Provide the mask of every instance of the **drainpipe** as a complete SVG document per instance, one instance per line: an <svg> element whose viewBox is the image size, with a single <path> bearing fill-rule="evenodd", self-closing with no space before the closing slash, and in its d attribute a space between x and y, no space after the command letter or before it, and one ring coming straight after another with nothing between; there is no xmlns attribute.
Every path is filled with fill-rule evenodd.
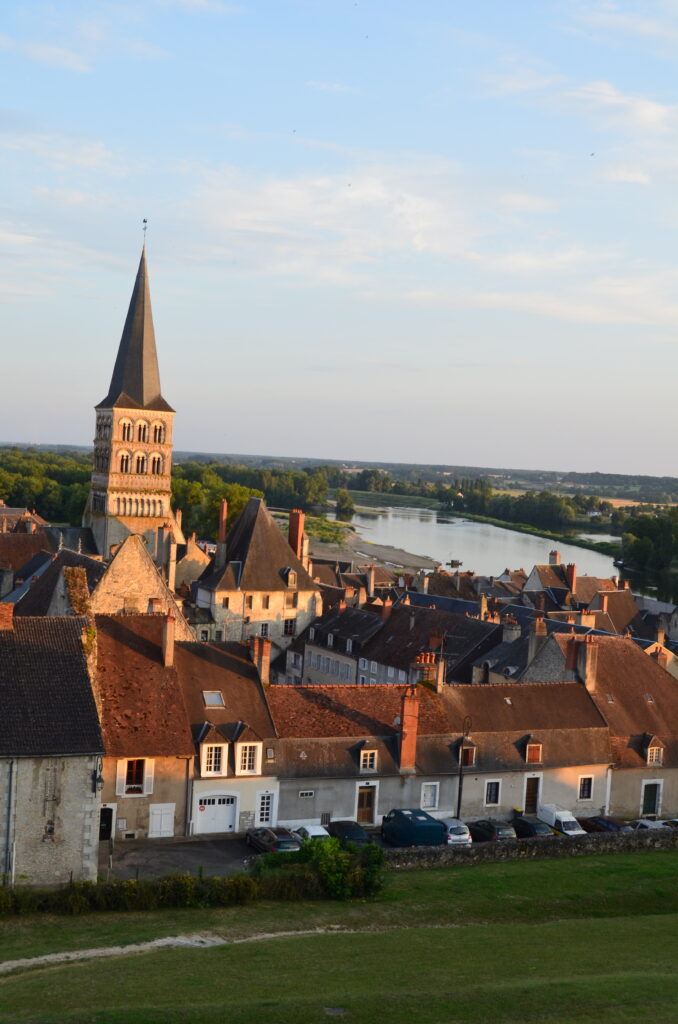
<svg viewBox="0 0 678 1024"><path fill-rule="evenodd" d="M608 764L607 769L606 785L605 804L603 811L603 815L609 815L610 811L610 799L613 767Z"/></svg>
<svg viewBox="0 0 678 1024"><path fill-rule="evenodd" d="M12 844L10 839L12 811L12 804L14 777L14 758L9 761L8 795L7 800L6 837L6 841L4 865L4 875L7 882L9 880L10 870L12 867L12 855L11 857Z"/></svg>
<svg viewBox="0 0 678 1024"><path fill-rule="evenodd" d="M178 756L176 758L185 760L185 805L184 828L184 835L189 837L189 831L191 819L192 787L190 775L190 764L194 755L184 756Z"/></svg>

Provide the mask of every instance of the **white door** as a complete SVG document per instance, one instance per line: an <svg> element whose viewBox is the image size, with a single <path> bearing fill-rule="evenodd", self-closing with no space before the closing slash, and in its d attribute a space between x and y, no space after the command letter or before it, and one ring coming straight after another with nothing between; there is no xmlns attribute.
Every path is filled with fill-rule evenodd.
<svg viewBox="0 0 678 1024"><path fill-rule="evenodd" d="M212 796L198 797L195 819L195 833L209 833L230 832L235 830L236 818L236 796L214 795Z"/></svg>
<svg viewBox="0 0 678 1024"><path fill-rule="evenodd" d="M149 810L149 827L148 838L170 837L174 836L174 826L175 804L172 803L168 804L151 804Z"/></svg>

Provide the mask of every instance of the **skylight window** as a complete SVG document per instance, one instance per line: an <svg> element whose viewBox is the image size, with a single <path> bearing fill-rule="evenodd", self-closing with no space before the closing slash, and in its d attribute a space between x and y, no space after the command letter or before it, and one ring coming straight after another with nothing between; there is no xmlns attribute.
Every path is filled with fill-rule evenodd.
<svg viewBox="0 0 678 1024"><path fill-rule="evenodd" d="M222 691L203 691L203 698L206 707L225 707L223 695Z"/></svg>
<svg viewBox="0 0 678 1024"><path fill-rule="evenodd" d="M647 694L645 695L647 703L651 704L654 703L654 699L652 695L651 694Z"/></svg>

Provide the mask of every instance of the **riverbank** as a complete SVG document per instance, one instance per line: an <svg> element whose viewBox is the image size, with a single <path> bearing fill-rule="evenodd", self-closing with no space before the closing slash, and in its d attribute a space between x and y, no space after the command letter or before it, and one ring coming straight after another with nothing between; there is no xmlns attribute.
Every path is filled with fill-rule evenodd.
<svg viewBox="0 0 678 1024"><path fill-rule="evenodd" d="M612 557L617 557L621 552L621 537L619 544L606 541L590 541L573 534L558 533L526 524L509 522L484 516L451 511L446 511L445 514L455 518L482 523L512 531L552 540L557 542L587 549Z"/></svg>
<svg viewBox="0 0 678 1024"><path fill-rule="evenodd" d="M357 532L346 533L341 543L325 542L316 537L309 537L310 554L316 558L333 559L353 562L356 566L369 563L382 565L390 569L414 573L421 569L431 571L441 562L427 556L413 554L395 546L371 543L364 535Z"/></svg>

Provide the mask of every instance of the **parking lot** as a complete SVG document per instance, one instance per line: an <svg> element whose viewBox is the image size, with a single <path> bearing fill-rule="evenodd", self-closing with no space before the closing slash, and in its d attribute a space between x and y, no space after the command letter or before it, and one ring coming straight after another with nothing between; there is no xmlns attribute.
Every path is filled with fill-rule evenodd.
<svg viewBox="0 0 678 1024"><path fill-rule="evenodd" d="M136 878L143 879L156 878L175 872L197 874L201 869L205 875L228 875L243 870L246 861L253 853L242 838L221 836L217 838L201 837L190 838L178 837L163 839L118 841L114 845L111 864L108 843L102 841L99 852L99 874L101 878L131 879Z"/></svg>

